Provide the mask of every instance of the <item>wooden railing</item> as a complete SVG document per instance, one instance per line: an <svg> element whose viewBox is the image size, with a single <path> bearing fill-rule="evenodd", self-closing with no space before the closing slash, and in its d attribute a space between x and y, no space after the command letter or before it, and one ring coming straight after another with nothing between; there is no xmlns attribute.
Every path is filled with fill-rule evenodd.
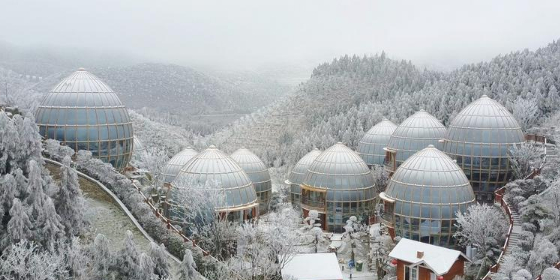
<svg viewBox="0 0 560 280"><path fill-rule="evenodd" d="M511 209L504 197L506 191L505 186L495 191L495 203L499 203L501 207L508 217L509 221L509 226L505 241L500 254L497 260L496 264L491 267L488 272L482 279L485 280L491 280L491 274L496 273L499 269L501 260L508 249L510 239L513 228L513 219L511 213ZM533 141L541 143L544 145L544 159L539 167L535 169L528 175L523 179L532 179L539 175L546 161L546 144L555 144L555 142L546 138L545 136L533 134L525 134L525 141ZM560 268L560 261L553 267ZM542 280L540 275L536 280Z"/></svg>
<svg viewBox="0 0 560 280"><path fill-rule="evenodd" d="M491 273L495 273L499 270L500 264L506 252L507 252L510 241L511 236L513 229L513 219L510 206L504 198L505 190L505 186L495 191L495 203L499 203L501 208L507 216L509 221L509 226L506 234L506 238L503 246L502 246L500 254L495 264L492 266L490 268L486 275L481 279L485 280L491 280Z"/></svg>

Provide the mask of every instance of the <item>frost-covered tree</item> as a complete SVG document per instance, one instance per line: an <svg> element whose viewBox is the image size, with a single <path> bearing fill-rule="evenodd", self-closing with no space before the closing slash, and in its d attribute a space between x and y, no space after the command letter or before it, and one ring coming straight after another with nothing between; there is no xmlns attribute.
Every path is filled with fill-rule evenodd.
<svg viewBox="0 0 560 280"><path fill-rule="evenodd" d="M546 238L537 238L535 241L535 246L531 251L529 259L527 264L528 268L532 273L534 275L540 275L545 268L552 266L560 260L559 257L557 248Z"/></svg>
<svg viewBox="0 0 560 280"><path fill-rule="evenodd" d="M39 216L36 221L36 227L39 227L35 231L35 240L40 241L43 246L47 249L52 251L56 242L63 236L64 232L64 225L60 222L61 218L56 212L54 204L50 197L46 197L44 204Z"/></svg>
<svg viewBox="0 0 560 280"><path fill-rule="evenodd" d="M495 262L500 252L500 248L506 233L508 224L502 213L497 208L487 205L482 205L478 204L469 207L465 213L457 212L457 223L454 225L458 228L454 236L460 245L465 246L470 245L477 248L477 254L475 264L479 268L475 275L481 275L481 271Z"/></svg>
<svg viewBox="0 0 560 280"><path fill-rule="evenodd" d="M133 235L131 231L127 229L125 236L122 249L117 253L116 258L116 266L117 270L121 276L130 279L134 279L140 272L139 261L140 257L140 253L133 239Z"/></svg>
<svg viewBox="0 0 560 280"><path fill-rule="evenodd" d="M64 262L64 255L54 252L42 251L35 243L24 240L13 244L3 252L0 261L0 279L25 279L48 280L63 279L67 277L66 266Z"/></svg>
<svg viewBox="0 0 560 280"><path fill-rule="evenodd" d="M56 209L61 218L61 221L65 228L66 236L74 236L83 234L86 230L87 222L84 217L85 207L85 201L80 190L78 178L76 170L70 166L71 162L71 158L67 156L63 159L60 174L60 186L56 201Z"/></svg>
<svg viewBox="0 0 560 280"><path fill-rule="evenodd" d="M198 274L196 263L195 263L193 258L192 253L190 250L186 249L183 256L183 259L179 267L178 274L178 280L194 280L199 279L199 272Z"/></svg>
<svg viewBox="0 0 560 280"><path fill-rule="evenodd" d="M93 243L91 255L92 262L91 264L92 276L97 279L109 279L111 272L111 268L113 265L114 258L109 248L109 243L106 237L102 234L98 234L95 239Z"/></svg>
<svg viewBox="0 0 560 280"><path fill-rule="evenodd" d="M356 216L351 216L344 227L343 240L343 244L338 251L339 254L349 253L351 260L355 262L357 257L362 260L365 260L366 257L363 253L368 251L367 245L366 243L369 238L369 228L355 217Z"/></svg>
<svg viewBox="0 0 560 280"><path fill-rule="evenodd" d="M156 280L160 278L158 276L154 274L154 270L155 266L153 261L152 260L147 254L143 253L142 252L139 258L139 266L137 274L133 279L146 280Z"/></svg>
<svg viewBox="0 0 560 280"><path fill-rule="evenodd" d="M518 146L514 146L510 149L508 157L516 179L523 179L530 175L533 171L541 167L543 160L544 152L542 148L531 142L525 142Z"/></svg>
<svg viewBox="0 0 560 280"><path fill-rule="evenodd" d="M523 222L532 224L537 231L542 231L547 223L547 221L554 220L554 216L551 209L545 204L542 196L538 195L532 195L531 197L519 204L521 215Z"/></svg>
<svg viewBox="0 0 560 280"><path fill-rule="evenodd" d="M154 264L154 268L153 270L154 274L163 279L170 277L170 265L168 261L168 258L165 252L165 246L162 244L158 246L155 242L150 242L150 248L149 255Z"/></svg>
<svg viewBox="0 0 560 280"><path fill-rule="evenodd" d="M32 237L32 225L27 213L19 199L15 198L14 197L10 211L10 219L7 225L7 229L6 234L3 241L4 247L10 244L14 244Z"/></svg>
<svg viewBox="0 0 560 280"><path fill-rule="evenodd" d="M555 280L560 279L560 270L557 269L552 267L549 267L544 270L541 276L541 279L544 280Z"/></svg>

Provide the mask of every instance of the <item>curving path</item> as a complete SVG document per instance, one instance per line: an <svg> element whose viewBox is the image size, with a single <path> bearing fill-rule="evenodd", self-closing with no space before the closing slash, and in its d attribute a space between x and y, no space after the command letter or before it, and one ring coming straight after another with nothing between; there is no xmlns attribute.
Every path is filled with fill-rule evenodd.
<svg viewBox="0 0 560 280"><path fill-rule="evenodd" d="M115 194L98 181L78 171L80 187L86 201L86 216L91 223L92 233L92 237L100 233L106 236L109 241L110 248L115 252L122 248L126 230L131 230L134 240L139 249L147 253L150 247L150 242L154 240L147 234L134 217ZM59 179L58 170L61 164L55 161L45 158L46 166L55 180ZM167 252L173 275L177 271L179 260Z"/></svg>

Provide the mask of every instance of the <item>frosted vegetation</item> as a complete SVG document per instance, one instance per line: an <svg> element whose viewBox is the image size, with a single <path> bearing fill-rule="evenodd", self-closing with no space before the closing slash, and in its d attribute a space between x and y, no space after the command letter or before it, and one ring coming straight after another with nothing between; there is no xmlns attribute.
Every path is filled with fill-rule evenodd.
<svg viewBox="0 0 560 280"><path fill-rule="evenodd" d="M169 84L175 91L157 105L131 112L135 132L147 150L136 163L154 174L153 189L160 188L158 175L165 162L173 155L189 145L201 150L212 144L229 153L244 145L260 156L271 169L274 193L271 207L273 211L255 224L231 224L209 210L219 198L208 194L203 186L191 186L186 197L197 202L184 218L185 232L216 258L204 256L202 250L168 230L147 205L130 180L85 151L74 152L54 141L46 141L44 153L64 165L54 176L45 168L40 138L31 115L45 89L58 80L56 75L41 78L23 75L20 67L17 73L7 64L0 64L0 78L9 81L10 96L8 103L19 107L23 113L12 118L0 112L0 244L1 255L0 277L20 279L166 279L171 277L165 250L180 258L177 279L278 279L281 269L290 256L298 252L325 252L330 244L329 236L319 230L317 212L311 211L308 217L301 217L288 205L284 178L293 164L314 147L325 149L339 140L355 148L366 130L386 116L397 124L422 107L446 124L471 101L485 94L505 105L528 131L539 125L550 139L560 139L555 127L559 121L560 43L554 42L548 46L533 52L525 50L498 57L488 62L465 66L449 73L419 69L410 62L389 60L384 53L373 56L344 56L316 67L309 80L289 94L217 131L216 126L193 122L192 115L167 114L169 100L181 100L173 109L205 114L217 111L239 113L239 105L248 105L250 112L267 102L253 99L257 86L240 83L233 87L187 69L168 66L145 64L101 71L111 85L142 106L150 106L156 97L167 94ZM517 156L514 166L517 179L506 186L506 199L522 218L520 241L501 265L505 268L492 279L531 279L543 273L543 279L557 279L558 271L551 268L560 258L560 179L557 159L549 157L538 177L524 179L534 169L541 166L540 146L525 145L511 152ZM85 206L75 168L99 180L119 197L158 244L137 244L132 232L124 231L117 247L106 236L96 234ZM505 237L507 221L498 209L487 206L474 206L458 219L456 237L462 245L470 245L479 249L467 271L467 280L482 275L495 263ZM392 245L380 228L368 228L353 217L346 224L338 257L346 259L371 259L370 267L388 276L395 273L387 258ZM374 172L378 191L383 190L387 175L377 168ZM248 94L239 98L233 88L244 88ZM159 72L152 80L145 77L150 70ZM203 226L193 222L207 213ZM126 75L129 69L136 69L133 76ZM191 97L194 104L181 99ZM209 91L215 94L203 99Z"/></svg>

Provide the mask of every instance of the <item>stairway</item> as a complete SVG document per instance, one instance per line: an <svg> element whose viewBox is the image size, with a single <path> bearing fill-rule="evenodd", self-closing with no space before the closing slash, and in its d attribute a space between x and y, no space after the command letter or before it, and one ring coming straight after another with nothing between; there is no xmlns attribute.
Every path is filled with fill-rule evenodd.
<svg viewBox="0 0 560 280"><path fill-rule="evenodd" d="M500 273L502 270L502 265L504 260L506 256L512 254L512 249L518 245L520 241L519 238L519 234L520 234L522 230L521 226L522 222L520 217L517 211L511 208L510 207L511 212L511 216L513 221L512 227L512 231L510 236L508 245L503 256L502 257L499 262L499 267L497 273ZM492 276L496 273L493 273L489 275L492 280Z"/></svg>

